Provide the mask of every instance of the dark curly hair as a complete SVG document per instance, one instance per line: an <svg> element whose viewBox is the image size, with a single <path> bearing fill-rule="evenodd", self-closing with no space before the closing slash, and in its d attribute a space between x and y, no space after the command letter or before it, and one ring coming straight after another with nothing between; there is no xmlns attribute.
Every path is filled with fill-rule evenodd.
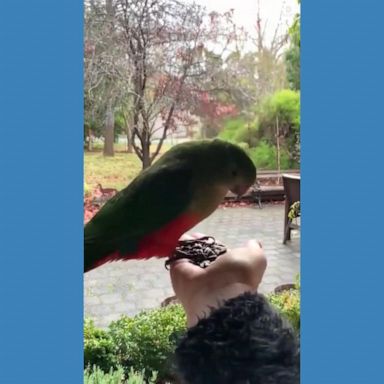
<svg viewBox="0 0 384 384"><path fill-rule="evenodd" d="M179 341L174 358L175 369L180 380L187 384L300 384L300 352L298 336L291 326L271 306L264 296L257 294L246 293L227 301L219 309L213 309L209 317L201 319L197 325L188 330L185 336Z"/></svg>

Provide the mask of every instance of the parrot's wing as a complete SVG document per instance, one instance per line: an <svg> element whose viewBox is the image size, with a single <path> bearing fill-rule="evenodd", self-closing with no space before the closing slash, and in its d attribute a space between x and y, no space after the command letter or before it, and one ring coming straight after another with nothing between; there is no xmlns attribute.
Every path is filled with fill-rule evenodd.
<svg viewBox="0 0 384 384"><path fill-rule="evenodd" d="M91 221L85 227L84 240L86 245L89 244L94 246L98 244L107 251L118 250L131 251L125 247L133 246L143 237L161 228L182 214L186 209L192 200L193 195L191 186L192 178L192 170L183 164L171 166L163 166L134 180L128 187L109 200Z"/></svg>

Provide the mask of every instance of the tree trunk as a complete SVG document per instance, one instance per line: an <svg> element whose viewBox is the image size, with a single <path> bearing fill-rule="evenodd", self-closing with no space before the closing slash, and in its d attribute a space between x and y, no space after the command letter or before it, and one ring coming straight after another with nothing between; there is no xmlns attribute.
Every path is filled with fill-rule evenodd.
<svg viewBox="0 0 384 384"><path fill-rule="evenodd" d="M105 126L104 139L104 148L103 152L104 156L114 156L114 116L111 104L109 104L107 108Z"/></svg>
<svg viewBox="0 0 384 384"><path fill-rule="evenodd" d="M127 140L127 153L133 153L132 136L131 128L128 122L126 122L126 126Z"/></svg>
<svg viewBox="0 0 384 384"><path fill-rule="evenodd" d="M114 113L112 105L112 95L113 94L109 95L109 99L107 107L105 124L104 141L104 145L103 156L114 156ZM110 35L108 40L112 45L114 27L113 22L114 13L112 0L106 0L105 3L109 25L109 29Z"/></svg>
<svg viewBox="0 0 384 384"><path fill-rule="evenodd" d="M280 175L281 171L280 160L280 138L279 125L279 121L277 116L276 118L276 133L277 159L278 176L277 180L279 184L280 182Z"/></svg>
<svg viewBox="0 0 384 384"><path fill-rule="evenodd" d="M142 162L142 166L143 170L147 168L151 165L150 152L150 142L147 140L145 140L142 150L143 156Z"/></svg>
<svg viewBox="0 0 384 384"><path fill-rule="evenodd" d="M93 149L92 133L92 129L90 128L88 128L88 151L90 151L90 153Z"/></svg>

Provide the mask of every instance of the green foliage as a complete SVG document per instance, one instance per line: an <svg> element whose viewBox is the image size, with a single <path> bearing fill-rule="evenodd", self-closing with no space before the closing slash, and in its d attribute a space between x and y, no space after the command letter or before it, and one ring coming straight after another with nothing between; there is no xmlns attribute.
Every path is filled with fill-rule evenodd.
<svg viewBox="0 0 384 384"><path fill-rule="evenodd" d="M226 120L219 137L225 140L241 144L247 151L257 167L264 169L277 169L277 152L276 148L277 144L276 140L277 126L279 133L280 155L280 168L285 169L296 168L300 160L300 93L289 89L283 89L266 98L252 114L257 116L247 120L244 115ZM247 144L249 149L245 148Z"/></svg>
<svg viewBox="0 0 384 384"><path fill-rule="evenodd" d="M288 213L288 218L292 220L300 216L301 209L300 206L300 201L297 201L292 204Z"/></svg>
<svg viewBox="0 0 384 384"><path fill-rule="evenodd" d="M277 152L276 147L268 143L264 140L259 142L258 146L254 148L250 148L248 152L250 157L258 169L277 169ZM282 148L280 155L280 165L281 169L290 169L291 163L288 152Z"/></svg>
<svg viewBox="0 0 384 384"><path fill-rule="evenodd" d="M297 331L300 332L300 290L297 286L297 288L283 291L279 293L274 293L269 295L269 299L272 305L276 307L282 315L286 317Z"/></svg>
<svg viewBox="0 0 384 384"><path fill-rule="evenodd" d="M239 117L227 119L224 123L222 130L219 135L219 139L220 138L224 140L232 142L236 142L235 137L236 136L239 129L246 126L246 122L244 118L245 117L237 116ZM241 141L247 141L245 140L238 140Z"/></svg>
<svg viewBox="0 0 384 384"><path fill-rule="evenodd" d="M276 119L278 119L280 133L289 133L290 130L298 130L300 126L300 93L289 89L285 89L275 93L271 96L265 99L258 112L259 118L260 129L267 132L271 130L274 135L276 132Z"/></svg>
<svg viewBox="0 0 384 384"><path fill-rule="evenodd" d="M146 375L144 370L140 372L135 372L131 367L130 372L128 378L125 384L155 384L157 381L157 376L158 378L157 372L152 372L152 374L150 375Z"/></svg>
<svg viewBox="0 0 384 384"><path fill-rule="evenodd" d="M168 359L175 347L174 335L184 331L186 327L186 319L184 311L180 305L172 305L167 307L143 312L132 318L124 317L112 323L106 331L95 328L91 321L85 321L84 340L85 367L98 365L105 373L121 364L127 374L131 368L140 372L144 371L147 379L150 372L158 372L159 378L167 377L170 370Z"/></svg>
<svg viewBox="0 0 384 384"><path fill-rule="evenodd" d="M238 142L237 145L245 151L248 152L250 147L249 148L249 144L246 142Z"/></svg>
<svg viewBox="0 0 384 384"><path fill-rule="evenodd" d="M270 143L276 144L276 140L277 126L279 134L281 147L285 148L288 152L292 163L299 161L300 153L300 92L285 89L277 92L271 96L265 99L263 103L259 107L257 112L259 121L259 135L264 138Z"/></svg>
<svg viewBox="0 0 384 384"><path fill-rule="evenodd" d="M143 312L132 318L124 317L112 323L107 330L96 329L91 321L85 321L84 335L85 339L84 346L85 364L87 368L84 373L85 379L85 384L154 384L156 380L163 380L171 376L171 370L169 358L173 353L176 343L176 337L186 331L186 319L184 309L179 305L171 305L164 308ZM292 290L270 295L268 297L271 302L293 325L298 331L300 327L300 295L299 288Z"/></svg>
<svg viewBox="0 0 384 384"><path fill-rule="evenodd" d="M111 368L115 368L118 362L116 355L117 350L114 341L108 332L95 327L93 321L89 320L85 320L84 329L84 368L95 365L102 369L104 372L108 372Z"/></svg>
<svg viewBox="0 0 384 384"><path fill-rule="evenodd" d="M153 372L151 376L145 381L145 371L140 372L136 372L131 368L128 374L128 378L125 378L124 368L119 367L115 370L111 369L107 374L97 366L93 366L92 369L88 368L84 371L84 384L155 384L157 379L157 373Z"/></svg>
<svg viewBox="0 0 384 384"><path fill-rule="evenodd" d="M287 51L285 55L286 65L287 78L290 88L294 90L300 90L300 47L298 46L292 45Z"/></svg>
<svg viewBox="0 0 384 384"><path fill-rule="evenodd" d="M253 147L257 145L258 141L258 130L259 126L257 120L252 121L248 121L245 117L237 116L239 117L229 119L225 121L223 128L219 135L221 139L239 144L240 143L246 143L249 147Z"/></svg>
<svg viewBox="0 0 384 384"><path fill-rule="evenodd" d="M112 367L109 372L105 373L103 370L96 366L91 367L93 368L87 368L84 372L84 384L125 384L124 377L124 370L120 367L115 370Z"/></svg>
<svg viewBox="0 0 384 384"><path fill-rule="evenodd" d="M253 147L257 146L258 142L259 142L258 133L259 126L257 121L247 124L243 124L243 125L239 127L234 136L234 141L237 143L243 142L248 144L249 147Z"/></svg>
<svg viewBox="0 0 384 384"><path fill-rule="evenodd" d="M297 14L292 25L289 30L290 41L290 45L285 55L287 78L291 89L296 90L300 89L300 39L300 14Z"/></svg>
<svg viewBox="0 0 384 384"><path fill-rule="evenodd" d="M168 307L141 313L133 318L123 317L109 326L110 333L118 350L119 360L124 367L132 367L138 371L145 369L151 371L157 371L160 377L166 376L169 369L167 362L170 355L173 352L175 345L171 335L177 334L185 330L186 323L186 319L184 311L180 305L172 305Z"/></svg>

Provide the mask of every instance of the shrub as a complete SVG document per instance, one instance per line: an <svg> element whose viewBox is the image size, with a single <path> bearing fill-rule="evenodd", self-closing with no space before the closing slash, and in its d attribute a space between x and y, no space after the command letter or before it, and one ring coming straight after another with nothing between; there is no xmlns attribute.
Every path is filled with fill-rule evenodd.
<svg viewBox="0 0 384 384"><path fill-rule="evenodd" d="M108 332L95 327L93 321L89 320L85 320L84 329L84 368L96 365L105 372L108 372L111 368L115 368L117 365L117 355L116 357L117 350L113 340Z"/></svg>
<svg viewBox="0 0 384 384"><path fill-rule="evenodd" d="M263 140L255 148L251 148L248 152L250 157L258 169L277 169L277 152L276 147ZM291 164L287 150L281 147L280 156L280 169L289 169Z"/></svg>
<svg viewBox="0 0 384 384"><path fill-rule="evenodd" d="M169 358L174 351L176 339L173 336L182 332L186 329L186 319L184 311L180 305L170 305L170 306L141 313L133 318L124 317L112 323L109 328L109 332L114 343L117 349L117 355L120 363L125 368L132 368L137 371L157 371L160 378L166 377L170 373Z"/></svg>
<svg viewBox="0 0 384 384"><path fill-rule="evenodd" d="M277 293L270 294L268 297L272 305L276 307L282 315L286 317L297 331L300 332L300 290L296 288L294 289L286 290L276 294Z"/></svg>
<svg viewBox="0 0 384 384"><path fill-rule="evenodd" d="M120 367L116 370L111 369L107 374L103 370L96 366L91 367L93 368L87 368L84 372L84 384L125 384L124 377L124 370Z"/></svg>
<svg viewBox="0 0 384 384"><path fill-rule="evenodd" d="M155 384L157 379L157 373L153 372L149 379L145 381L145 372L135 372L132 368L128 375L127 379L125 379L125 374L123 368L119 367L115 370L111 369L108 373L103 372L99 367L95 366L94 365L92 369L89 368L84 371L84 384Z"/></svg>
<svg viewBox="0 0 384 384"><path fill-rule="evenodd" d="M96 329L93 322L88 320L85 323L84 334L85 340L84 344L85 364L87 368L85 372L85 384L141 384L155 379L163 380L172 376L170 358L175 348L177 336L185 332L186 328L186 319L184 311L180 305L176 304L161 308L143 312L132 318L124 317L110 324L107 330ZM268 295L270 301L292 324L298 331L300 328L300 294L299 289ZM123 380L123 371L128 379ZM89 369L95 365L99 368Z"/></svg>
<svg viewBox="0 0 384 384"><path fill-rule="evenodd" d="M224 126L222 130L219 135L219 138L228 141L239 144L240 143L246 143L250 147L256 146L258 142L258 130L259 126L257 120L249 122L243 117L238 117L236 118L232 118L225 121Z"/></svg>
<svg viewBox="0 0 384 384"><path fill-rule="evenodd" d="M227 141L234 142L236 142L235 137L237 133L240 128L245 126L246 124L245 119L242 117L238 117L234 118L228 119L224 122L222 130L219 135L219 139L220 138ZM247 141L245 140L238 140L241 141Z"/></svg>
<svg viewBox="0 0 384 384"><path fill-rule="evenodd" d="M152 374L150 375L145 375L145 369L141 372L136 372L131 368L126 384L155 384L157 381L157 372L152 372ZM144 377L148 376L146 379Z"/></svg>
<svg viewBox="0 0 384 384"><path fill-rule="evenodd" d="M299 162L300 152L300 93L295 91L285 89L277 92L264 100L258 108L257 112L259 123L259 136L265 138L271 143L275 143L276 139L276 124L278 119L279 125L279 133L285 139L280 143L288 149L291 161Z"/></svg>
<svg viewBox="0 0 384 384"><path fill-rule="evenodd" d="M240 142L236 144L245 151L247 152L249 151L249 147L248 143L244 142Z"/></svg>
<svg viewBox="0 0 384 384"><path fill-rule="evenodd" d="M259 107L258 114L260 127L262 131L270 131L271 135L275 135L276 125L276 118L278 118L279 122L280 131L289 134L291 130L297 131L300 126L300 93L295 91L285 89L275 93L271 96L265 99Z"/></svg>
<svg viewBox="0 0 384 384"><path fill-rule="evenodd" d="M237 143L243 142L247 143L250 147L256 147L259 141L258 136L258 132L259 126L257 122L254 122L249 124L247 123L242 124L244 125L239 126L233 136L233 140Z"/></svg>

